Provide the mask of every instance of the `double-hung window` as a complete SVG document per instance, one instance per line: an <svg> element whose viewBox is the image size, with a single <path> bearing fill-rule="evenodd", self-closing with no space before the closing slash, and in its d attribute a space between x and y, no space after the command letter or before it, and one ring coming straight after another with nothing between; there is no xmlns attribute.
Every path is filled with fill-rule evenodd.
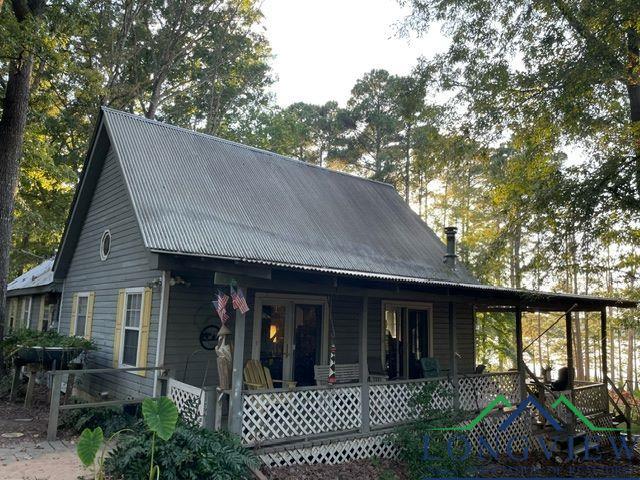
<svg viewBox="0 0 640 480"><path fill-rule="evenodd" d="M127 289L125 293L123 317L122 345L121 352L120 364L133 367L137 366L137 359L140 346L141 322L143 298L143 289Z"/></svg>
<svg viewBox="0 0 640 480"><path fill-rule="evenodd" d="M75 331L74 333L76 336L83 337L85 336L87 320L88 309L89 293L81 293L83 294L78 294L77 301L76 320Z"/></svg>
<svg viewBox="0 0 640 480"><path fill-rule="evenodd" d="M21 320L23 328L29 328L30 324L30 317L32 302L32 298L31 296L25 297L22 301Z"/></svg>

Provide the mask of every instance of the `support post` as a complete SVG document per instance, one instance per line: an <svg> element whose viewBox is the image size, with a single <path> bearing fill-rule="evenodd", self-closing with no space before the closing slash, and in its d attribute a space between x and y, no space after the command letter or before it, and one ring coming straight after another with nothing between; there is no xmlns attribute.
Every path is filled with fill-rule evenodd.
<svg viewBox="0 0 640 480"><path fill-rule="evenodd" d="M566 333L567 347L567 361L569 384L570 388L573 389L574 382L575 378L574 366L573 345L572 317L571 310L565 314Z"/></svg>
<svg viewBox="0 0 640 480"><path fill-rule="evenodd" d="M460 403L459 392L458 372L457 363L456 319L455 314L454 303L450 301L448 304L448 317L449 363L449 368L454 395L453 399L454 403L454 407L458 408Z"/></svg>
<svg viewBox="0 0 640 480"><path fill-rule="evenodd" d="M608 370L607 355L607 317L606 308L602 307L600 314L601 345L602 379L604 384L607 385Z"/></svg>
<svg viewBox="0 0 640 480"><path fill-rule="evenodd" d="M19 387L20 381L21 371L21 367L14 363L14 369L10 395L10 402L14 402L17 396L17 392Z"/></svg>
<svg viewBox="0 0 640 480"><path fill-rule="evenodd" d="M47 435L47 441L53 441L56 439L57 433L61 391L62 381L62 374L58 372L53 372L52 389L50 399L50 407L48 424Z"/></svg>
<svg viewBox="0 0 640 480"><path fill-rule="evenodd" d="M242 413L243 408L242 401L243 369L244 346L245 340L245 315L237 308L235 318L234 341L232 377L232 391L230 401L230 415L229 429L231 432L240 436L242 432Z"/></svg>
<svg viewBox="0 0 640 480"><path fill-rule="evenodd" d="M526 390L524 354L522 324L522 313L521 308L517 305L515 312L516 347L516 365L518 373L519 383L519 400L521 401L526 398L527 394Z"/></svg>
<svg viewBox="0 0 640 480"><path fill-rule="evenodd" d="M575 375L574 370L573 343L572 314L569 310L565 315L566 338L567 342L567 363L569 384L569 388L571 393L570 398L572 402L574 399L573 393L574 385L574 379ZM571 411L569 414L570 422L567 426L567 431L570 435L574 433L576 420L574 415Z"/></svg>
<svg viewBox="0 0 640 480"><path fill-rule="evenodd" d="M368 433L370 430L369 405L369 384L368 353L368 296L364 295L363 300L360 327L360 345L359 352L360 374L359 380L361 391L361 433Z"/></svg>

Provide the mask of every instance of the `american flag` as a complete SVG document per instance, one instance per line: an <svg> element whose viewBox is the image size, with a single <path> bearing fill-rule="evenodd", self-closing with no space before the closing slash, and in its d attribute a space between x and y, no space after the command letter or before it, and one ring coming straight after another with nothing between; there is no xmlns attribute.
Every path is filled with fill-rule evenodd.
<svg viewBox="0 0 640 480"><path fill-rule="evenodd" d="M248 312L249 308L241 288L233 289L232 287L231 291L232 303L234 309L238 309L244 314Z"/></svg>
<svg viewBox="0 0 640 480"><path fill-rule="evenodd" d="M224 323L229 319L229 315L226 312L226 306L230 297L218 290L217 300L213 302L214 307L216 310L220 318L222 323Z"/></svg>

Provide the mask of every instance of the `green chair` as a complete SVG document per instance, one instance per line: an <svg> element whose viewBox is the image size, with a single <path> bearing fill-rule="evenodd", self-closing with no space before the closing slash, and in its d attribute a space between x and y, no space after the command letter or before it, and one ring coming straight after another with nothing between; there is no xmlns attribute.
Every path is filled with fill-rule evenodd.
<svg viewBox="0 0 640 480"><path fill-rule="evenodd" d="M423 378L432 378L441 376L441 371L440 366L438 360L432 357L424 357L420 359L421 369L422 367Z"/></svg>

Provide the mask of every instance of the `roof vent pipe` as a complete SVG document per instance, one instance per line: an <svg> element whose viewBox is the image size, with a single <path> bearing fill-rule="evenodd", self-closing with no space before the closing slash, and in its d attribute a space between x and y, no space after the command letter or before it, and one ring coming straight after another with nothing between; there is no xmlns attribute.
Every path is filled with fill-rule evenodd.
<svg viewBox="0 0 640 480"><path fill-rule="evenodd" d="M456 238L457 228L452 226L448 227L445 227L446 241L446 253L444 257L444 263L451 268L455 268L457 256L456 251Z"/></svg>

